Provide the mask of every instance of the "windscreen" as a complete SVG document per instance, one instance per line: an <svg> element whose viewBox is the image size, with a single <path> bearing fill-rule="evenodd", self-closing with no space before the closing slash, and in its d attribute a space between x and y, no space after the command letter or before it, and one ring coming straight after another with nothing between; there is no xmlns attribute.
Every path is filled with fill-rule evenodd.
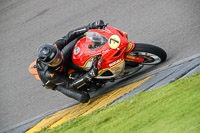
<svg viewBox="0 0 200 133"><path fill-rule="evenodd" d="M98 33L94 32L87 32L86 35L86 44L87 42L90 43L92 42L92 46L91 44L90 49L95 49L100 47L104 45L107 41L107 39L105 37Z"/></svg>

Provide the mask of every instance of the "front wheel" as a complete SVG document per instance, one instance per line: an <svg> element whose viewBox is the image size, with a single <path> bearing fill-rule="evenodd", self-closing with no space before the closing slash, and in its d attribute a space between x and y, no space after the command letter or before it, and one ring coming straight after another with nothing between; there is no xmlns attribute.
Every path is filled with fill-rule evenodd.
<svg viewBox="0 0 200 133"><path fill-rule="evenodd" d="M165 51L161 48L160 47L149 44L139 43L135 43L135 47L133 49L129 54L131 56L135 56L141 58L145 59L143 60L145 61L141 62L142 64L147 65L153 65L158 64L165 61L167 57L167 55Z"/></svg>

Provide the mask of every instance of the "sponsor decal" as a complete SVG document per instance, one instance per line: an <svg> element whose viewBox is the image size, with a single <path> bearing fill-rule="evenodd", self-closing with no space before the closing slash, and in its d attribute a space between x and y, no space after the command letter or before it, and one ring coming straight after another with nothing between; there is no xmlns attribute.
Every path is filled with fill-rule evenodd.
<svg viewBox="0 0 200 133"><path fill-rule="evenodd" d="M113 66L122 61L120 58L119 60L117 60L113 62L110 64L109 65L110 67Z"/></svg>
<svg viewBox="0 0 200 133"><path fill-rule="evenodd" d="M120 43L120 39L118 35L112 35L109 39L109 46L113 49L115 49L119 47Z"/></svg>
<svg viewBox="0 0 200 133"><path fill-rule="evenodd" d="M110 51L109 50L109 49L108 49L104 51L101 52L105 54Z"/></svg>
<svg viewBox="0 0 200 133"><path fill-rule="evenodd" d="M105 29L106 32L111 33L111 31L107 29Z"/></svg>
<svg viewBox="0 0 200 133"><path fill-rule="evenodd" d="M80 48L78 47L77 46L74 50L74 54L76 55L80 52Z"/></svg>

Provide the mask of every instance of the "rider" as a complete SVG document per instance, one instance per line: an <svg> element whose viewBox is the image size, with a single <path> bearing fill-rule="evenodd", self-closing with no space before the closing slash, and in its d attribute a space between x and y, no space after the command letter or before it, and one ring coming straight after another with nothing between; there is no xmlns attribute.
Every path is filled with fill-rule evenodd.
<svg viewBox="0 0 200 133"><path fill-rule="evenodd" d="M78 71L81 71L81 69L76 67L75 66L72 61L72 51L74 46L79 39L83 37L85 32L86 32L90 29L94 29L103 28L104 24L103 20L101 20L91 23L86 26L71 31L65 36L55 42L56 43L50 44L45 44L41 45L38 49L38 58L36 62L36 66L38 74L43 83L43 87L50 89L57 90L68 96L80 101L84 103L88 102L90 98L89 94L85 91L79 90L81 87L93 78L98 75L97 63L97 59L93 65L92 69L83 75L73 80L73 81L69 79L68 71L71 67L72 68Z"/></svg>

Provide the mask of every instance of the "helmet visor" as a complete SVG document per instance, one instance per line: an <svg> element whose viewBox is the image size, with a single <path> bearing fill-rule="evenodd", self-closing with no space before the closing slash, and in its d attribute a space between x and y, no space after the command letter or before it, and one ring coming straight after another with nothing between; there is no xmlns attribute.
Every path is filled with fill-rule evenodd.
<svg viewBox="0 0 200 133"><path fill-rule="evenodd" d="M53 58L54 59L49 62L45 64L48 64L48 66L55 67L61 64L63 58L62 54L58 49L56 56Z"/></svg>

